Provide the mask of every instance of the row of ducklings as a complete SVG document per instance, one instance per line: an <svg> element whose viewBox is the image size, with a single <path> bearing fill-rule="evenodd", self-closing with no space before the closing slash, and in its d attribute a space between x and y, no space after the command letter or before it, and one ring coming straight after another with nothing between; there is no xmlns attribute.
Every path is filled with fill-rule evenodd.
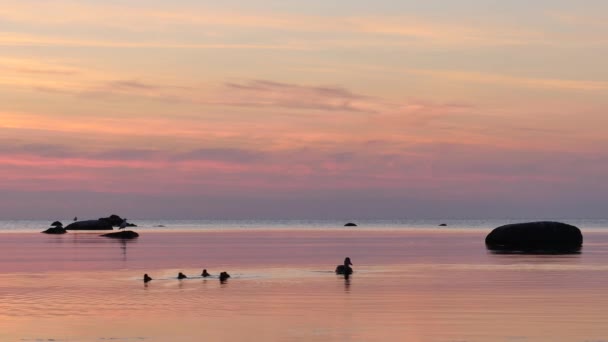
<svg viewBox="0 0 608 342"><path fill-rule="evenodd" d="M221 272L219 276L219 280L222 282L226 281L231 276L226 272ZM208 273L207 269L203 269L203 271L200 275L204 278L211 277L212 275ZM145 284L146 283L154 279L147 274L144 274L143 280ZM178 279L184 279L188 278L184 273L180 272L179 271L177 278Z"/></svg>
<svg viewBox="0 0 608 342"><path fill-rule="evenodd" d="M353 273L352 265L353 265L349 257L346 257L343 264L336 266L335 273L341 275L345 275L347 276ZM226 272L221 272L218 279L222 282L226 281L231 276ZM205 268L200 275L204 278L210 277L211 276ZM144 274L144 278L143 279L145 283L149 282L149 281L153 280L148 274ZM188 278L186 275L179 271L177 279L184 279Z"/></svg>

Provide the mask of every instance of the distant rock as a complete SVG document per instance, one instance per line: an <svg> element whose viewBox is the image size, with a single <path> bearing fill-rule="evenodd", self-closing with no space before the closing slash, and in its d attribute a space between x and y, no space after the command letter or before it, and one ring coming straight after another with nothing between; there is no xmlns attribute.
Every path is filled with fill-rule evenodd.
<svg viewBox="0 0 608 342"><path fill-rule="evenodd" d="M446 227L448 225L444 223L439 224L438 226L442 227Z"/></svg>
<svg viewBox="0 0 608 342"><path fill-rule="evenodd" d="M110 233L104 234L100 236L121 239L132 239L136 238L140 235L139 234L133 231L121 231L117 232Z"/></svg>
<svg viewBox="0 0 608 342"><path fill-rule="evenodd" d="M53 227L63 227L63 224L59 221L55 221L50 225Z"/></svg>
<svg viewBox="0 0 608 342"><path fill-rule="evenodd" d="M99 220L108 222L111 226L116 227L120 227L122 223L127 219L123 218L118 215L114 214L111 215L107 217L97 219ZM132 223L127 222L125 227L137 227L137 225Z"/></svg>
<svg viewBox="0 0 608 342"><path fill-rule="evenodd" d="M97 219L100 221L104 221L108 222L111 226L115 226L116 227L120 226L124 219L119 216L115 214L113 214L108 217L102 218Z"/></svg>
<svg viewBox="0 0 608 342"><path fill-rule="evenodd" d="M113 228L109 222L105 220L87 220L85 221L80 221L74 222L65 227L66 230L112 230Z"/></svg>
<svg viewBox="0 0 608 342"><path fill-rule="evenodd" d="M574 226L558 222L542 221L540 222L535 222L512 224L501 226L495 229L486 237L485 242L488 249L496 251L509 251L539 253L561 253L578 252L582 246L583 238L582 234L579 228Z"/></svg>
<svg viewBox="0 0 608 342"><path fill-rule="evenodd" d="M350 222L348 223L347 223L343 226L348 227L356 227L357 225L357 224Z"/></svg>
<svg viewBox="0 0 608 342"><path fill-rule="evenodd" d="M51 227L41 233L50 234L63 234L67 233L66 229L60 226L55 226L57 227Z"/></svg>

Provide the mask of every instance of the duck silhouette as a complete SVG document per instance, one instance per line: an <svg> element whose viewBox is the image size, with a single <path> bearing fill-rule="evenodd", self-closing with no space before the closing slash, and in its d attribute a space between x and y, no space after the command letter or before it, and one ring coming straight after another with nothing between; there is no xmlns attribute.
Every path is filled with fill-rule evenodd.
<svg viewBox="0 0 608 342"><path fill-rule="evenodd" d="M181 272L180 273L179 271L178 276L177 278L179 279L183 279L187 278L187 276Z"/></svg>
<svg viewBox="0 0 608 342"><path fill-rule="evenodd" d="M227 272L221 272L220 276L219 277L220 281L223 282L227 280L227 279L231 277L230 276Z"/></svg>
<svg viewBox="0 0 608 342"><path fill-rule="evenodd" d="M349 275L353 273L353 269L349 266L353 265L349 257L346 257L343 265L338 265L335 270L335 273L338 274L345 275Z"/></svg>
<svg viewBox="0 0 608 342"><path fill-rule="evenodd" d="M206 278L207 277L211 276L207 271L206 269L203 269L203 271L201 275L201 276Z"/></svg>
<svg viewBox="0 0 608 342"><path fill-rule="evenodd" d="M152 278L147 275L149 274L144 274L143 280L145 284L146 283L152 280Z"/></svg>

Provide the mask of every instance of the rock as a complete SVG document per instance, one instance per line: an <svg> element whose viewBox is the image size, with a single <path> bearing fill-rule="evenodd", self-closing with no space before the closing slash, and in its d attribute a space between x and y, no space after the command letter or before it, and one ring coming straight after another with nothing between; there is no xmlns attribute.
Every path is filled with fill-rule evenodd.
<svg viewBox="0 0 608 342"><path fill-rule="evenodd" d="M113 228L109 222L105 220L88 220L86 221L80 221L74 222L65 227L66 230L112 230Z"/></svg>
<svg viewBox="0 0 608 342"><path fill-rule="evenodd" d="M113 214L108 217L103 218L99 218L100 221L106 221L112 226L113 226L117 227L121 225L124 220L124 219L117 215Z"/></svg>
<svg viewBox="0 0 608 342"><path fill-rule="evenodd" d="M55 221L50 225L53 227L63 227L63 224L59 221Z"/></svg>
<svg viewBox="0 0 608 342"><path fill-rule="evenodd" d="M560 253L579 252L582 245L583 239L580 229L574 226L558 222L543 221L537 222L510 224L496 228L486 237L485 242L488 249L499 251L511 251L541 253Z"/></svg>
<svg viewBox="0 0 608 342"><path fill-rule="evenodd" d="M60 226L56 226L58 227L51 227L41 233L50 234L63 234L67 233L66 229Z"/></svg>
<svg viewBox="0 0 608 342"><path fill-rule="evenodd" d="M343 226L348 227L356 227L357 225L357 224L350 222L348 223L347 223Z"/></svg>
<svg viewBox="0 0 608 342"><path fill-rule="evenodd" d="M445 227L448 225L444 223L442 223L438 225L441 227Z"/></svg>
<svg viewBox="0 0 608 342"><path fill-rule="evenodd" d="M140 235L139 234L133 231L121 231L117 232L110 233L104 234L100 236L121 239L132 239L136 238Z"/></svg>

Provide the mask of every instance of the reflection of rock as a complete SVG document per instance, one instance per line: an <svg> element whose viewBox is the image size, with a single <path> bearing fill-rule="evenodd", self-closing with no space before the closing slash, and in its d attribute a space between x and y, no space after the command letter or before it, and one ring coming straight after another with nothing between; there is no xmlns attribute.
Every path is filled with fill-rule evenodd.
<svg viewBox="0 0 608 342"><path fill-rule="evenodd" d="M131 239L136 238L140 235L139 234L133 231L121 231L117 232L110 233L104 234L100 236L121 239Z"/></svg>
<svg viewBox="0 0 608 342"><path fill-rule="evenodd" d="M485 242L488 249L502 251L543 252L574 252L581 249L583 238L580 229L574 226L558 222L553 222L544 221L540 222L534 222L504 225L495 229L486 237Z"/></svg>
<svg viewBox="0 0 608 342"><path fill-rule="evenodd" d="M62 227L60 226L56 227L51 227L41 233L52 234L64 234L68 232Z"/></svg>
<svg viewBox="0 0 608 342"><path fill-rule="evenodd" d="M54 227L63 227L63 225L60 221L56 221L52 223L51 226Z"/></svg>
<svg viewBox="0 0 608 342"><path fill-rule="evenodd" d="M88 220L86 221L80 221L74 222L65 227L66 230L113 230L112 225L108 221L104 220Z"/></svg>
<svg viewBox="0 0 608 342"><path fill-rule="evenodd" d="M347 223L343 226L348 227L356 227L357 225L357 224L350 222L348 223Z"/></svg>

